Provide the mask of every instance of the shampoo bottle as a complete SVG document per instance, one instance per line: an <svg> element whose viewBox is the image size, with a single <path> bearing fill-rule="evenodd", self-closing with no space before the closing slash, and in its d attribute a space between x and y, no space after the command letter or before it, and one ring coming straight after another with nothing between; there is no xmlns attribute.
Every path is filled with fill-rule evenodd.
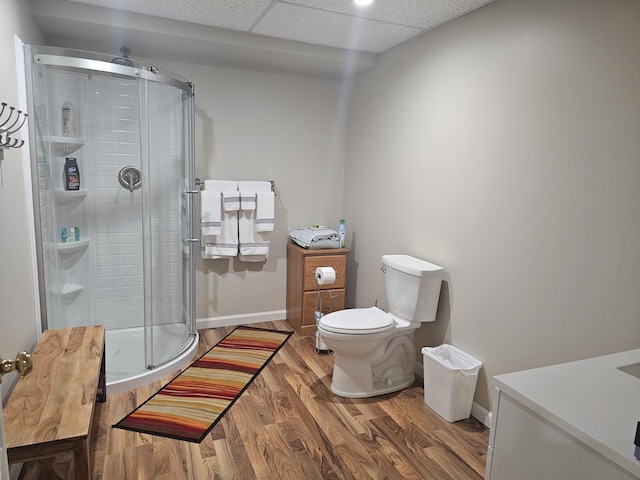
<svg viewBox="0 0 640 480"><path fill-rule="evenodd" d="M63 184L65 190L80 190L80 175L77 163L76 158L66 157L63 174Z"/></svg>
<svg viewBox="0 0 640 480"><path fill-rule="evenodd" d="M62 136L67 137L75 137L74 114L73 105L68 100L63 103L61 112L62 114Z"/></svg>
<svg viewBox="0 0 640 480"><path fill-rule="evenodd" d="M346 234L345 221L344 219L340 219L338 233L339 231L340 241L340 248L345 248L346 240Z"/></svg>

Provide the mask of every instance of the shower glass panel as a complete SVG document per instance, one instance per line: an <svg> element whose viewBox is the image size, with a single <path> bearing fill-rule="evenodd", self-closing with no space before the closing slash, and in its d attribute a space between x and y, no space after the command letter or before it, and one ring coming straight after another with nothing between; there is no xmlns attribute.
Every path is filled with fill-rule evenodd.
<svg viewBox="0 0 640 480"><path fill-rule="evenodd" d="M197 334L195 328L193 283L195 267L193 221L196 188L193 163L193 86L175 74L167 74L134 59L134 67L112 63L113 56L41 47L28 46L25 51L28 59L34 136L32 169L43 326L50 329L99 324L106 325L107 387L110 394L123 389L112 387L133 378L149 377L148 372L195 354ZM67 189L62 176L67 158L75 158L80 174L80 189ZM143 381L127 387L148 383Z"/></svg>

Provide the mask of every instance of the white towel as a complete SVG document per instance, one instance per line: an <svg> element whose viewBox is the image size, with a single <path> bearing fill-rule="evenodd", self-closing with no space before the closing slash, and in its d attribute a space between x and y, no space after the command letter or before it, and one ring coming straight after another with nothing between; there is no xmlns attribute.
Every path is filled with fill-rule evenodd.
<svg viewBox="0 0 640 480"><path fill-rule="evenodd" d="M234 180L217 180L205 179L204 184L204 190L213 190L222 192L223 191L233 191L238 189L238 182Z"/></svg>
<svg viewBox="0 0 640 480"><path fill-rule="evenodd" d="M275 220L275 195L273 191L261 192L257 192L256 209L256 230L259 232L266 232L273 231Z"/></svg>
<svg viewBox="0 0 640 480"><path fill-rule="evenodd" d="M239 218L239 256L241 261L264 261L268 258L270 241L262 234L256 231L255 224L255 211L241 211Z"/></svg>
<svg viewBox="0 0 640 480"><path fill-rule="evenodd" d="M221 234L213 236L208 236L202 235L202 239L201 254L202 258L207 259L225 258L237 256L238 252L238 211L224 212L222 216Z"/></svg>
<svg viewBox="0 0 640 480"><path fill-rule="evenodd" d="M223 203L223 209L225 212L238 211L240 208L240 192L236 190L234 191L222 191Z"/></svg>
<svg viewBox="0 0 640 480"><path fill-rule="evenodd" d="M240 192L240 209L244 211L253 211L256 207L256 192L241 191Z"/></svg>
<svg viewBox="0 0 640 480"><path fill-rule="evenodd" d="M201 230L201 257L204 259L211 259L228 258L237 256L238 250L238 218L237 209L229 211L221 211L220 218L220 232L216 235L209 235L206 230ZM201 193L210 192L218 196L218 201L222 203L221 200L224 192L231 192L230 197L236 196L238 203L239 199L237 188L237 181L223 180L205 180L205 190ZM209 196L207 193L205 199Z"/></svg>
<svg viewBox="0 0 640 480"><path fill-rule="evenodd" d="M272 191L272 185L270 181L238 181L238 190L242 192L243 191L249 192Z"/></svg>
<svg viewBox="0 0 640 480"><path fill-rule="evenodd" d="M204 190L200 192L201 227L202 235L208 236L211 235L219 235L221 232L221 221L222 211L221 192L212 190Z"/></svg>

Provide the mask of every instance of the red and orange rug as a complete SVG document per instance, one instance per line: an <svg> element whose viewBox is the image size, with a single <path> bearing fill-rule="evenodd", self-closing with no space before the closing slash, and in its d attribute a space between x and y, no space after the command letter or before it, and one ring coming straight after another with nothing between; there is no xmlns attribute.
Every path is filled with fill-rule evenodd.
<svg viewBox="0 0 640 480"><path fill-rule="evenodd" d="M280 331L241 326L235 329L190 366L141 405L113 426L118 428L193 442L201 442L285 343L293 332Z"/></svg>

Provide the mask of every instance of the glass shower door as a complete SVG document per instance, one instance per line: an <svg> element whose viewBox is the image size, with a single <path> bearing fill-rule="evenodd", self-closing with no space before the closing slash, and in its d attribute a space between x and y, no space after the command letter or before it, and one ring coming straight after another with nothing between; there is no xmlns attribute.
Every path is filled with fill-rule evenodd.
<svg viewBox="0 0 640 480"><path fill-rule="evenodd" d="M196 333L193 312L192 288L195 265L193 226L194 183L192 138L190 134L193 110L193 94L162 83L146 82L144 95L147 99L146 117L142 122L146 133L142 155L143 179L150 179L142 185L143 203L144 257L149 270L145 272L145 309L146 362L149 369L168 360L188 345L188 339Z"/></svg>
<svg viewBox="0 0 640 480"><path fill-rule="evenodd" d="M158 375L176 361L193 352L196 335L194 310L195 242L193 231L194 204L197 192L194 174L193 127L193 87L186 80L139 62L133 67L112 63L112 56L44 47L27 46L25 52L30 61L29 85L35 145L32 163L36 233L43 328L65 328L86 325L104 324L106 329L107 383L125 383L137 377ZM80 191L65 190L62 175L66 157L75 157L80 168ZM74 107L74 129L71 133L62 129L62 107L67 101ZM72 227L78 238L69 236Z"/></svg>

